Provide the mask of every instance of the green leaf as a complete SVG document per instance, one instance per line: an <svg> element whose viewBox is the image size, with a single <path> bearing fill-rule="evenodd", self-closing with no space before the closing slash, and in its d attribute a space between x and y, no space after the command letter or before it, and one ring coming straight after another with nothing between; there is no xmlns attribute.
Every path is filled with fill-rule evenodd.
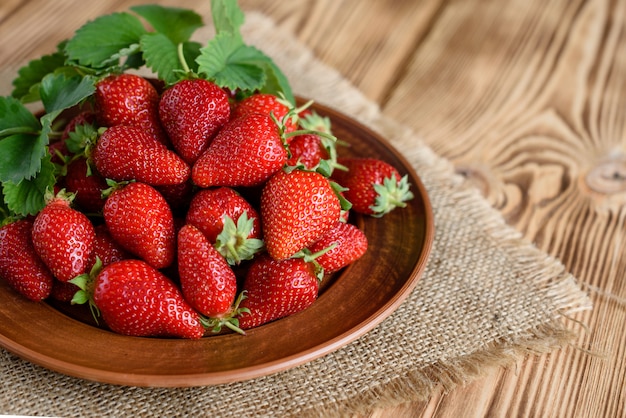
<svg viewBox="0 0 626 418"><path fill-rule="evenodd" d="M147 67L157 74L159 79L163 80L168 84L174 83L178 78L176 71L182 71L183 67L178 56L177 45L172 42L167 36L161 33L151 33L143 36L140 43L143 51L143 55Z"/></svg>
<svg viewBox="0 0 626 418"><path fill-rule="evenodd" d="M36 117L17 99L13 97L0 97L0 137L12 135L14 133L3 134L3 132L12 130L25 128L34 132L38 132L40 128L40 124Z"/></svg>
<svg viewBox="0 0 626 418"><path fill-rule="evenodd" d="M146 32L140 20L136 17L128 13L122 12L101 16L92 21L88 22L76 31L74 37L69 40L65 48L66 53L70 61L76 62L80 65L95 68L101 68L111 64L115 57L131 55L133 45L138 45L140 39Z"/></svg>
<svg viewBox="0 0 626 418"><path fill-rule="evenodd" d="M268 57L265 66L265 71L267 75L267 81L261 90L263 93L267 93L279 96L281 92L290 103L295 103L295 98L289 82L287 78L278 66Z"/></svg>
<svg viewBox="0 0 626 418"><path fill-rule="evenodd" d="M203 26L202 17L193 11L180 8L167 7L153 4L149 5L143 5L131 7L133 11L144 18L154 29L158 33L165 36L175 45L188 41L195 30Z"/></svg>
<svg viewBox="0 0 626 418"><path fill-rule="evenodd" d="M52 116L45 115L49 118L54 119L60 112L77 104L95 92L95 80L91 77L87 76L83 77L77 75L68 78L64 73L59 74L50 74L44 77L41 82L40 91L41 100L47 113Z"/></svg>
<svg viewBox="0 0 626 418"><path fill-rule="evenodd" d="M123 65L122 71L129 69L138 69L142 67L145 63L141 49L138 44L137 50L129 54Z"/></svg>
<svg viewBox="0 0 626 418"><path fill-rule="evenodd" d="M199 42L190 41L183 43L183 54L185 62L188 64L190 71L197 74L198 72L198 65L196 59L199 57L202 46Z"/></svg>
<svg viewBox="0 0 626 418"><path fill-rule="evenodd" d="M37 136L26 134L15 134L0 141L0 181L5 182L9 181L17 183L23 179L30 179L41 169L41 159L46 154L47 136L41 135Z"/></svg>
<svg viewBox="0 0 626 418"><path fill-rule="evenodd" d="M18 75L13 81L14 88L12 92L12 96L26 103L33 102L39 100L38 93L38 89L33 89L33 87L37 87L43 78L47 75L64 66L65 62L65 57L62 52L58 51L56 53L43 56L30 62L18 70Z"/></svg>
<svg viewBox="0 0 626 418"><path fill-rule="evenodd" d="M3 187L4 201L9 210L13 213L21 216L34 215L40 211L45 205L45 198L46 190L52 189L55 183L54 170L54 165L50 160L50 156L48 156L41 161L41 169L37 176L31 179L24 179L16 183L10 182L4 182Z"/></svg>
<svg viewBox="0 0 626 418"><path fill-rule="evenodd" d="M243 11L239 7L236 0L211 0L211 12L217 35L224 32L239 36L241 27L245 18Z"/></svg>
<svg viewBox="0 0 626 418"><path fill-rule="evenodd" d="M262 88L265 84L267 78L264 69L264 55L254 47L243 45L239 37L224 32L217 35L204 47L200 51L200 55L197 59L199 73L205 74L207 78L212 79L217 85L231 89L238 89L253 91Z"/></svg>

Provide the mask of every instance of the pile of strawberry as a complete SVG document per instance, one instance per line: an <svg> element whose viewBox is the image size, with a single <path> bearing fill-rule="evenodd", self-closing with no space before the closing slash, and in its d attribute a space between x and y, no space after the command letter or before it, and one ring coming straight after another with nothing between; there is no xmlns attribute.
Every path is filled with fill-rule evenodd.
<svg viewBox="0 0 626 418"><path fill-rule="evenodd" d="M207 55L197 55L198 68L192 69L185 62L185 50L177 47L180 68L166 72L162 65L151 66L159 76L148 80L123 66L107 67L71 58L83 34L99 23L94 20L62 49L63 64L37 78L31 74L54 58L42 59L21 72L15 90L29 78L38 82L19 98L36 91L47 112L35 124L13 97L0 100L0 149L6 157L24 160L23 153L37 168L26 176L23 164L8 165L0 172L3 188L3 225L0 229L0 277L26 298L38 302L49 298L68 303L87 303L111 330L125 335L200 338L225 326L239 333L308 308L317 298L320 281L360 258L367 249L367 236L350 221L350 212L380 217L412 198L407 178L381 159L338 158L330 121L310 109L310 102L298 108L279 70L268 60L260 85L228 80L223 74L210 74L202 64ZM234 1L213 1L213 13L229 23L217 22L218 34L236 35L242 19ZM142 5L138 13L159 29L158 13L189 17L189 11ZM155 62L149 39L140 39L143 65ZM74 115L62 124L69 107ZM35 152L42 145L45 152Z"/></svg>

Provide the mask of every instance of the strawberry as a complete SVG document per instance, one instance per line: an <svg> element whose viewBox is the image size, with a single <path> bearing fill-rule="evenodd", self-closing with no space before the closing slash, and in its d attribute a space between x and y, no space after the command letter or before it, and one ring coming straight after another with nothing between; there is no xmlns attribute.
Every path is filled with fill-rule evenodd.
<svg viewBox="0 0 626 418"><path fill-rule="evenodd" d="M96 114L98 123L102 126L107 127L122 125L136 126L146 133L152 136L159 142L167 145L169 141L160 124L158 113L159 95L155 87L146 79L137 75L124 73L110 75L98 82L96 86L95 99Z"/></svg>
<svg viewBox="0 0 626 418"><path fill-rule="evenodd" d="M243 260L251 259L263 246L261 233L260 216L251 204L232 188L224 187L213 189L207 189L201 190L195 194L190 204L186 217L186 222L198 228L227 260L229 264L238 264Z"/></svg>
<svg viewBox="0 0 626 418"><path fill-rule="evenodd" d="M210 317L222 316L229 312L235 300L237 289L237 279L235 274L221 254L217 251L200 230L191 225L184 225L178 233L178 268L182 292L185 298L190 305L204 315Z"/></svg>
<svg viewBox="0 0 626 418"><path fill-rule="evenodd" d="M85 273L89 267L94 245L95 233L92 223L83 213L69 206L71 198L61 193L51 199L35 218L32 230L32 239L34 248L36 252L58 280L66 282L78 275Z"/></svg>
<svg viewBox="0 0 626 418"><path fill-rule="evenodd" d="M287 166L298 167L302 167L308 170L317 171L326 176L330 177L335 168L343 170L347 169L337 162L337 154L336 145L338 140L331 132L331 123L329 117L323 117L313 110L305 113L300 113L304 115L299 121L303 130L294 132L292 137L288 142L290 157L287 162Z"/></svg>
<svg viewBox="0 0 626 418"><path fill-rule="evenodd" d="M92 259L93 264L98 257L103 267L116 261L130 258L131 256L122 246L115 241L108 230L106 224L100 224L94 228L95 230L95 234L94 249Z"/></svg>
<svg viewBox="0 0 626 418"><path fill-rule="evenodd" d="M268 181L262 191L261 198L261 217L263 228L263 234L267 250L273 258L279 260L288 258L313 243L334 226L339 219L341 211L341 205L339 199L327 178L316 172L297 170L286 172L281 170Z"/></svg>
<svg viewBox="0 0 626 418"><path fill-rule="evenodd" d="M343 222L337 222L334 227L325 234L317 241L308 248L313 253L322 252L325 248L334 247L320 255L315 259L324 270L327 273L335 272L359 259L366 252L368 244L366 235L358 228L355 225Z"/></svg>
<svg viewBox="0 0 626 418"><path fill-rule="evenodd" d="M319 282L314 265L301 258L292 258L280 261L276 261L267 254L263 254L254 260L246 275L243 287L246 297L240 304L240 308L250 311L240 313L238 317L240 328L244 330L259 326L268 322L294 314L307 308L318 298Z"/></svg>
<svg viewBox="0 0 626 418"><path fill-rule="evenodd" d="M100 312L104 321L112 331L123 335L140 336L161 336L200 339L204 334L204 328L196 311L185 301L181 292L171 280L142 260L121 260L104 267L95 280L93 294L93 302Z"/></svg>
<svg viewBox="0 0 626 418"><path fill-rule="evenodd" d="M195 184L204 188L211 186L254 186L263 183L276 172L280 170L287 159L287 152L283 145L281 136L277 125L269 116L260 114L248 114L232 121L225 125L206 150L198 159L192 169L192 179Z"/></svg>
<svg viewBox="0 0 626 418"><path fill-rule="evenodd" d="M169 137L175 150L191 166L208 146L213 138L230 117L230 105L227 94L214 83L203 79L184 79L169 88L162 94L159 104L159 115L161 122Z"/></svg>
<svg viewBox="0 0 626 418"><path fill-rule="evenodd" d="M285 132L291 132L297 130L297 122L290 118L283 120L289 113L293 106L288 102L274 95L265 93L257 93L246 98L235 104L233 112L233 118L238 118L245 115L256 113L267 115L273 114L277 121L282 121L285 125Z"/></svg>
<svg viewBox="0 0 626 418"><path fill-rule="evenodd" d="M308 170L315 170L322 160L325 160L329 158L329 152L322 146L321 137L314 134L301 134L293 137L289 144L289 150L292 156L287 160L286 164L290 166L296 166L301 165Z"/></svg>
<svg viewBox="0 0 626 418"><path fill-rule="evenodd" d="M97 141L92 157L98 172L105 177L117 181L135 180L152 185L166 185L179 184L187 181L190 175L190 167L176 154L157 141L143 130L137 127L120 125L106 129Z"/></svg>
<svg viewBox="0 0 626 418"><path fill-rule="evenodd" d="M407 201L413 198L413 193L409 191L408 175L401 177L396 168L381 160L373 158L341 158L337 161L348 170L334 170L332 177L336 182L348 189L344 192L347 200L353 204L352 208L355 212L380 217L388 213L397 207L405 207Z"/></svg>
<svg viewBox="0 0 626 418"><path fill-rule="evenodd" d="M141 258L155 268L159 269L167 267L172 263L175 257L176 240L173 215L169 206L161 194L154 188L146 184L138 182L133 182L115 189L108 197L103 209L104 219L109 232L115 241L129 252Z"/></svg>
<svg viewBox="0 0 626 418"><path fill-rule="evenodd" d="M96 213L101 211L105 201L102 197L102 191L108 188L108 186L105 178L95 171L91 170L86 159L82 157L77 157L67 166L67 170L64 181L67 190L75 195L74 202L81 210L92 213Z"/></svg>
<svg viewBox="0 0 626 418"><path fill-rule="evenodd" d="M73 300L74 296L80 289L80 288L71 282L62 282L56 279L55 279L53 283L51 292L50 293L50 298L57 301L69 303Z"/></svg>
<svg viewBox="0 0 626 418"><path fill-rule="evenodd" d="M185 213L195 192L193 183L189 180L182 183L170 185L166 185L154 186L161 193L172 209L178 213Z"/></svg>
<svg viewBox="0 0 626 418"><path fill-rule="evenodd" d="M27 219L23 219L6 224L0 228L0 277L7 281L18 293L33 301L40 301L47 298L51 293L54 279L52 274L36 253L31 241L32 221Z"/></svg>

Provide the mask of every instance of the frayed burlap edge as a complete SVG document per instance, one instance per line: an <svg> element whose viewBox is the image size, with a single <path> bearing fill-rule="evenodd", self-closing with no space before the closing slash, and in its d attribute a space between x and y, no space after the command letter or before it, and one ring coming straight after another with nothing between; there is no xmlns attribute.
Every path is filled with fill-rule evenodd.
<svg viewBox="0 0 626 418"><path fill-rule="evenodd" d="M437 390L446 394L477 379L484 377L495 367L508 368L526 357L545 354L569 346L580 349L572 344L580 333L567 329L560 321L540 326L530 331L528 336L513 343L494 342L483 350L446 361L441 361L418 370L412 371L376 389L370 390L357 397L331 404L323 411L315 409L304 411L296 415L307 418L322 417L327 418L352 416L356 414L369 414L374 409L390 408L410 402L427 402Z"/></svg>

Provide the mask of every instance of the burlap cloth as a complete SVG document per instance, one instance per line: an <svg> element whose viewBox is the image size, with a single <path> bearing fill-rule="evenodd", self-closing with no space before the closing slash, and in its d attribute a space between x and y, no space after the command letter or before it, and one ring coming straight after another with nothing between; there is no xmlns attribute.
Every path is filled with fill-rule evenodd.
<svg viewBox="0 0 626 418"><path fill-rule="evenodd" d="M450 163L434 154L415 134L383 117L376 105L369 101L337 72L320 63L312 53L262 15L253 13L246 16L245 37L273 57L289 78L296 93L344 112L386 136L413 165L428 190L435 218L436 232L431 256L423 277L413 292L394 314L372 331L342 349L309 363L287 371L245 382L215 386L174 389L125 387L95 383L51 372L0 349L0 413L21 415L118 417L123 416L329 416L346 415L384 405L427 398L437 386L447 389L475 378L486 365L510 364L522 356L556 349L572 341L573 333L563 321L564 317L578 310L590 308L590 303L574 279L561 264L523 240L479 194L454 173ZM10 92L5 70L2 95Z"/></svg>

